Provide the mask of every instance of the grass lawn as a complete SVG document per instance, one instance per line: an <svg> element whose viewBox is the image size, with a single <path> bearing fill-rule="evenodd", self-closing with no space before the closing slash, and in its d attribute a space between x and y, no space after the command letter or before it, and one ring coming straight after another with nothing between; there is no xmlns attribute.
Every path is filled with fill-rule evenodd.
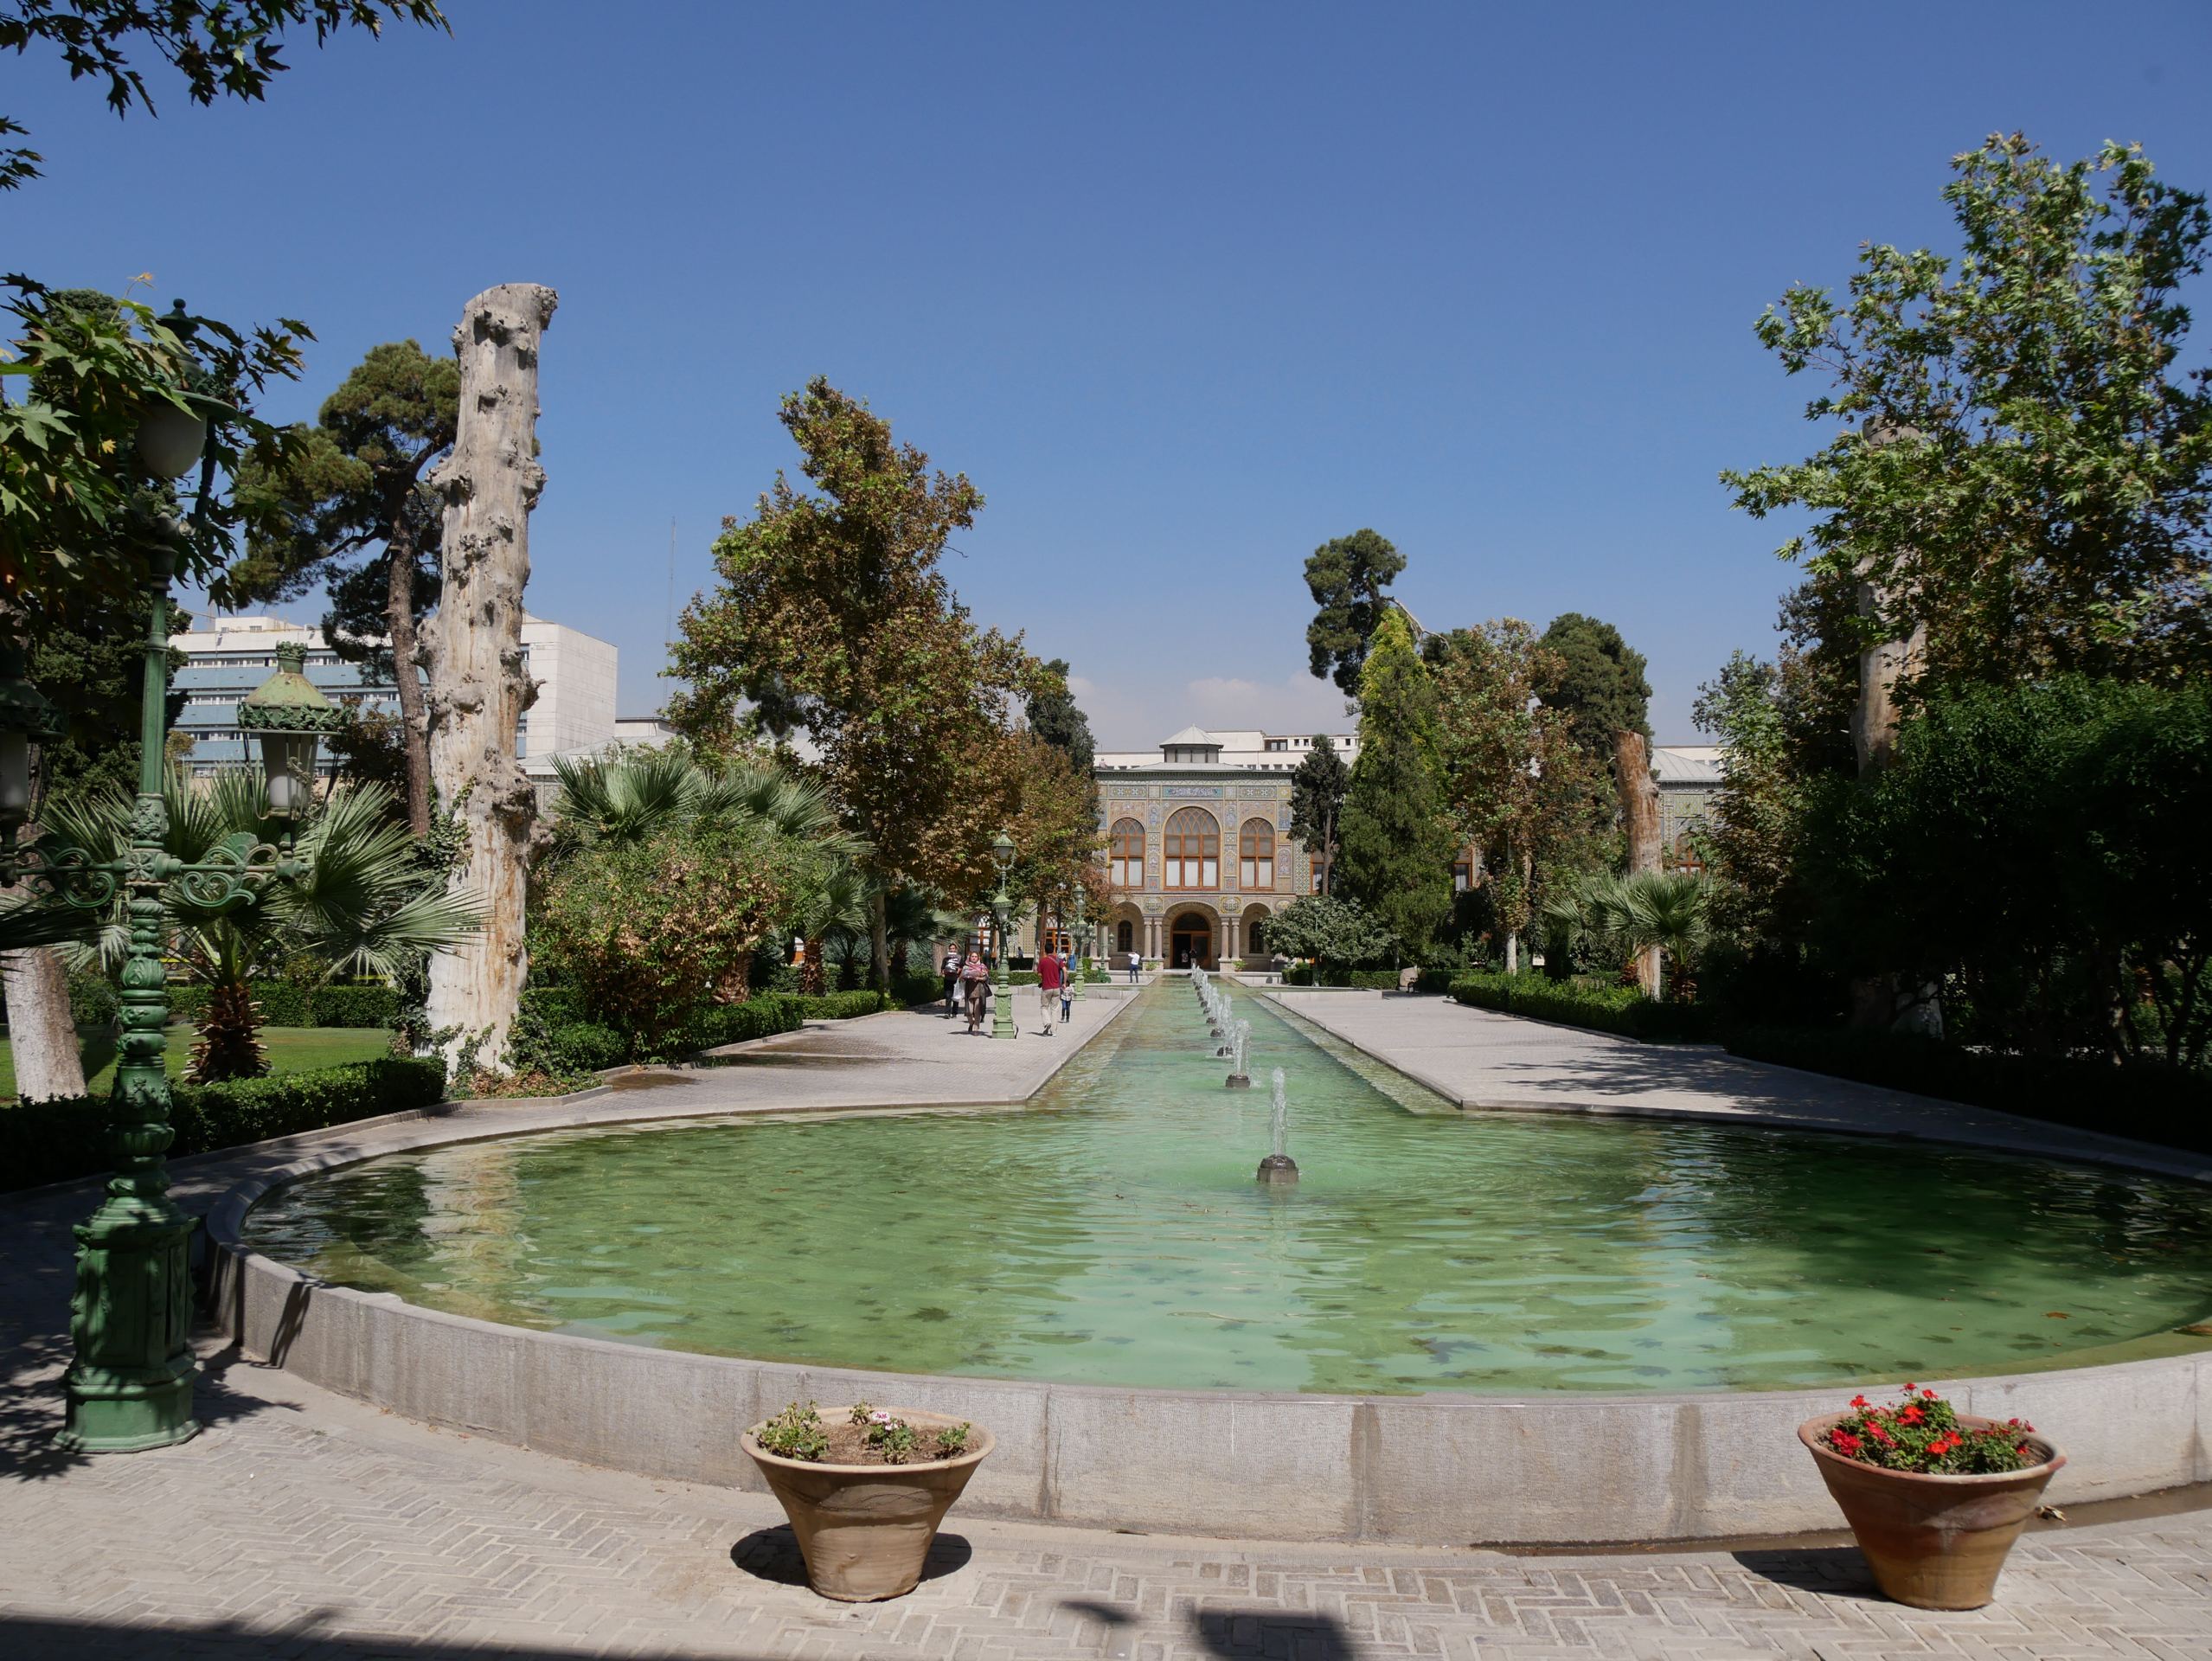
<svg viewBox="0 0 2212 1661"><path fill-rule="evenodd" d="M323 1028L264 1028L260 1035L270 1060L272 1074L282 1074L388 1055L391 1034L386 1029ZM114 1042L105 1036L80 1036L80 1050L90 1093L104 1095L112 1084L117 1053ZM181 1077L189 1061L195 1029L182 1023L168 1029L167 1068L172 1080ZM11 1050L7 1041L0 1038L0 1096L13 1097L16 1093Z"/></svg>

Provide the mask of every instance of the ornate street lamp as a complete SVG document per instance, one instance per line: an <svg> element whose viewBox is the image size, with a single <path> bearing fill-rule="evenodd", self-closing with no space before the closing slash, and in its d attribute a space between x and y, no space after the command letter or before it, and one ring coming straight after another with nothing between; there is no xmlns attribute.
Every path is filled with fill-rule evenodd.
<svg viewBox="0 0 2212 1661"><path fill-rule="evenodd" d="M1018 1031L1010 1010L1010 993L1009 920L1011 902L1006 886L1015 853L1015 844L1003 829L991 843L993 858L999 872L999 884L991 903L997 923L997 957L992 1038L1010 1040L1016 1038Z"/></svg>
<svg viewBox="0 0 2212 1661"><path fill-rule="evenodd" d="M318 746L323 736L342 729L344 715L304 674L307 648L300 643L282 643L276 647L279 670L238 707L239 728L260 741L272 816L296 824L304 819L311 803Z"/></svg>
<svg viewBox="0 0 2212 1661"><path fill-rule="evenodd" d="M1071 943L1074 946L1072 972L1074 975L1073 998L1080 1002L1084 997L1090 959L1089 943L1085 932L1085 896L1083 889L1079 883L1074 893Z"/></svg>
<svg viewBox="0 0 2212 1661"><path fill-rule="evenodd" d="M151 560L142 711L140 778L126 853L106 863L15 846L16 835L31 811L29 743L54 734L58 724L45 701L22 680L20 646L0 654L0 887L27 880L55 902L93 912L127 892L130 934L121 991L123 1035L111 1112L119 1166L93 1216L74 1229L80 1249L70 1324L75 1357L65 1376L66 1422L58 1443L75 1452L128 1452L180 1443L197 1432L190 1405L196 1365L189 1344L190 1286L186 1246L195 1222L170 1198L163 1155L173 1140L164 1053L168 1010L163 957L163 888L173 882L197 905L253 904L269 879L294 877L299 869L276 847L234 840L193 865L169 855L163 783L168 670L168 583L183 529L163 505L150 514L156 546ZM208 429L199 415L165 403L150 407L140 418L136 447L149 472L172 482L202 459ZM202 510L212 475L202 470Z"/></svg>

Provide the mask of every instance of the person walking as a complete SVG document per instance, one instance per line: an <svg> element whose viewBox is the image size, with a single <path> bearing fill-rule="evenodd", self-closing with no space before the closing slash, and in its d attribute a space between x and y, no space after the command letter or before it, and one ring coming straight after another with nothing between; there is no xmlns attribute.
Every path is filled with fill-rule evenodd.
<svg viewBox="0 0 2212 1661"><path fill-rule="evenodd" d="M969 1035L977 1035L989 1010L990 986L990 968L980 952L971 952L960 972L965 997Z"/></svg>
<svg viewBox="0 0 2212 1661"><path fill-rule="evenodd" d="M1060 991L1060 1019L1063 1026L1072 1022L1072 1004L1076 975L1082 973L1081 959L1072 956L1063 959L1063 970Z"/></svg>
<svg viewBox="0 0 2212 1661"><path fill-rule="evenodd" d="M945 1004L945 1018L951 1020L958 1010L963 955L957 946L947 952L942 965L943 991Z"/></svg>
<svg viewBox="0 0 2212 1661"><path fill-rule="evenodd" d="M1062 960L1054 952L1047 949L1038 959L1040 1003L1044 1023L1042 1036L1052 1036L1055 1030L1053 1023L1055 1004L1058 1001L1064 978Z"/></svg>

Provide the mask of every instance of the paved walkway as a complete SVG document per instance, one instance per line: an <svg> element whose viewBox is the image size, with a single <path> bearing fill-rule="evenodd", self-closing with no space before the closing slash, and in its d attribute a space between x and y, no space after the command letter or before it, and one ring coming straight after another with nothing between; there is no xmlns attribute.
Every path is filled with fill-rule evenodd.
<svg viewBox="0 0 2212 1661"><path fill-rule="evenodd" d="M1916 1138L2112 1164L2212 1183L2212 1165L2202 1156L1730 1056L1715 1045L1656 1045L1465 1006L1440 997L1268 989L1260 994L1365 1053L1388 1063L1464 1108L1555 1111L1686 1118Z"/></svg>
<svg viewBox="0 0 2212 1661"><path fill-rule="evenodd" d="M1943 1616L1907 1611L1870 1596L1855 1550L1841 1546L1625 1556L1536 1556L1160 1539L955 1518L920 1590L893 1603L850 1608L815 1599L798 1581L795 1547L766 1497L632 1477L426 1428L208 1347L198 1408L208 1430L184 1446L127 1457L70 1458L52 1448L69 1256L66 1224L90 1206L81 1189L0 1204L0 1326L8 1387L0 1401L0 1657L544 1658L588 1655L775 1658L1630 1658L1636 1661L1878 1661L1921 1656L2014 1661L2212 1657L2212 1512L2055 1529L2023 1541L1991 1609ZM473 1104L452 1117L490 1132L593 1119L873 1103L1018 1100L1077 1046L1073 1037L989 1045L914 1015L892 1015L768 1042L766 1059L568 1106ZM1590 1066L1617 1086L1635 1069L1632 1055L1542 1062L1523 1049L1531 1023L1478 1016L1492 1031L1417 1046L1435 1081L1490 1067L1548 1093L1548 1068ZM177 1191L190 1205L276 1155L184 1161ZM1332 1005L1328 1023L1355 1043L1380 1044L1401 1002L1386 1000L1376 1016ZM1658 1081L1718 1112L1742 1092ZM1088 999L1084 1032L1097 1032L1111 1007ZM1433 1006L1411 1033L1440 1033Z"/></svg>

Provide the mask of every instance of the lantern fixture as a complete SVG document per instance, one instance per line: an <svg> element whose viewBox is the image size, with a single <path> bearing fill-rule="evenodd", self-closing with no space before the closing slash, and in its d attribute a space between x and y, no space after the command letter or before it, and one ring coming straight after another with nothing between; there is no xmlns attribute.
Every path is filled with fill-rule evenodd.
<svg viewBox="0 0 2212 1661"><path fill-rule="evenodd" d="M305 645L288 641L275 648L279 669L238 707L238 723L243 733L260 740L272 816L296 821L305 817L311 805L320 739L342 728L344 714L305 677Z"/></svg>
<svg viewBox="0 0 2212 1661"><path fill-rule="evenodd" d="M181 478L200 461L206 448L208 430L206 421L188 410L163 401L149 404L141 414L136 433L136 448L148 470L161 479L172 480Z"/></svg>

